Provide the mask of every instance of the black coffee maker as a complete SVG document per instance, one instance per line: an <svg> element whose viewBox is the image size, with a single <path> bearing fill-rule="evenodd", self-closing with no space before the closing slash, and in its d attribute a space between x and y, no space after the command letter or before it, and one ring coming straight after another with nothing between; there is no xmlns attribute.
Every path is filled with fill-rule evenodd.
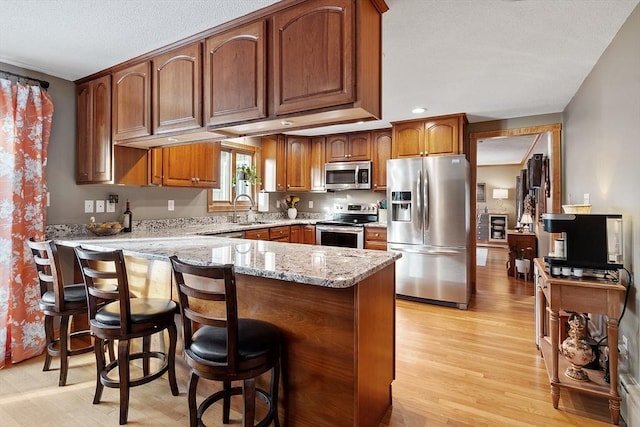
<svg viewBox="0 0 640 427"><path fill-rule="evenodd" d="M544 230L551 233L562 233L562 238L556 240L555 251L544 259L550 267L556 266L600 270L615 270L623 268L622 215L618 214L552 214L542 214L543 226Z"/></svg>

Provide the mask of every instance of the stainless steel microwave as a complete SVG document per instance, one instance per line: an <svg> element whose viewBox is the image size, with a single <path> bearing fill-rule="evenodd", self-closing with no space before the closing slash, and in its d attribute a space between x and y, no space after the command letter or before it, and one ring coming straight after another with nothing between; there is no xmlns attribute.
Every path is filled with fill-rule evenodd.
<svg viewBox="0 0 640 427"><path fill-rule="evenodd" d="M365 161L363 162L334 162L325 164L325 186L327 190L339 190L362 189L364 190L371 189L371 177L372 161Z"/></svg>

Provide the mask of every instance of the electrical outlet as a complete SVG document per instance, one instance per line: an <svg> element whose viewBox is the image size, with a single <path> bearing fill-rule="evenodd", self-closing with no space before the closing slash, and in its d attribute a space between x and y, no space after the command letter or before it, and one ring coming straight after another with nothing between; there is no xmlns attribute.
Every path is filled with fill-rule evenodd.
<svg viewBox="0 0 640 427"><path fill-rule="evenodd" d="M586 204L590 204L590 194L588 193L584 193L583 198L583 203Z"/></svg>
<svg viewBox="0 0 640 427"><path fill-rule="evenodd" d="M280 202L278 199L276 202L276 208L279 209L280 209Z"/></svg>
<svg viewBox="0 0 640 427"><path fill-rule="evenodd" d="M84 203L84 213L93 213L94 209L94 204L93 200L85 200Z"/></svg>
<svg viewBox="0 0 640 427"><path fill-rule="evenodd" d="M103 200L96 200L95 203L95 209L96 213L104 213L105 211L105 201Z"/></svg>
<svg viewBox="0 0 640 427"><path fill-rule="evenodd" d="M310 209L313 208L313 202L311 199L308 203L308 206Z"/></svg>
<svg viewBox="0 0 640 427"><path fill-rule="evenodd" d="M50 192L47 192L46 195L46 206L49 207L50 207Z"/></svg>
<svg viewBox="0 0 640 427"><path fill-rule="evenodd" d="M174 211L175 206L174 204L174 200L168 200L168 211Z"/></svg>
<svg viewBox="0 0 640 427"><path fill-rule="evenodd" d="M109 213L114 213L115 211L115 207L116 203L109 201L107 201L106 208L106 212Z"/></svg>

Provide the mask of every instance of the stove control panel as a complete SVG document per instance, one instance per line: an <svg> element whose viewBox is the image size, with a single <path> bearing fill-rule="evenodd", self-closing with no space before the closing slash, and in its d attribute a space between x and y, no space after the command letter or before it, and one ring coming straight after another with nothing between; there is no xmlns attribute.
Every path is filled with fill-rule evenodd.
<svg viewBox="0 0 640 427"><path fill-rule="evenodd" d="M377 214L377 204L346 203L347 204L334 204L334 213L341 213L360 214L373 215Z"/></svg>

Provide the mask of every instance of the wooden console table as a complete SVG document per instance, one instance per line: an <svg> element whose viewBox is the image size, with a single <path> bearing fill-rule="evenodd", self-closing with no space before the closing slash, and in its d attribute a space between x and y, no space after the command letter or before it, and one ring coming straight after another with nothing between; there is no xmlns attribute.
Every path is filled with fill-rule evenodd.
<svg viewBox="0 0 640 427"><path fill-rule="evenodd" d="M553 277L546 271L544 259L535 258L535 271L537 307L536 328L540 350L544 359L550 381L552 399L554 408L558 408L561 389L589 394L608 399L612 424L619 424L621 398L618 393L618 375L617 371L618 361L618 319L621 312L623 299L626 289L623 285L609 281L592 279L577 279ZM605 383L603 371L597 370L587 370L590 380L584 382L572 380L563 374L569 363L564 357L559 357L560 334L559 321L559 314L561 310L583 313L599 313L608 315L607 332L609 346L609 370L610 384ZM548 331L545 325L548 313Z"/></svg>

